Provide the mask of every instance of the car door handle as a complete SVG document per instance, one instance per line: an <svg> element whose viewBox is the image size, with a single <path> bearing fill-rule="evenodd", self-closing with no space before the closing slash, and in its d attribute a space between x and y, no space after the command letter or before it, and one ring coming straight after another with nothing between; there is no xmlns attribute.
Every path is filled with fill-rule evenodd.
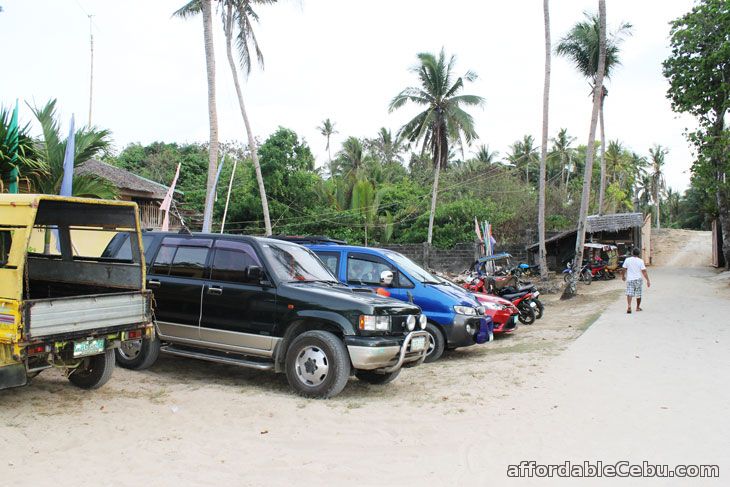
<svg viewBox="0 0 730 487"><path fill-rule="evenodd" d="M161 282L157 280L148 280L147 282L147 286L153 288L151 287L156 287L156 288L161 286Z"/></svg>
<svg viewBox="0 0 730 487"><path fill-rule="evenodd" d="M223 293L223 289L219 287L209 287L207 291L207 294L212 295L222 295Z"/></svg>

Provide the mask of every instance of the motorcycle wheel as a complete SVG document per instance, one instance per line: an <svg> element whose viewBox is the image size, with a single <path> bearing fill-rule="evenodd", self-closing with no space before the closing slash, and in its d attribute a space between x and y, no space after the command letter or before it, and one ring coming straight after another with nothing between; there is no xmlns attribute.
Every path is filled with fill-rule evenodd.
<svg viewBox="0 0 730 487"><path fill-rule="evenodd" d="M616 277L615 273L611 272L612 271L607 271L607 275L608 279L615 279Z"/></svg>
<svg viewBox="0 0 730 487"><path fill-rule="evenodd" d="M536 302L535 315L536 319L541 319L543 315L544 310L544 306L539 299L534 299L535 304Z"/></svg>
<svg viewBox="0 0 730 487"><path fill-rule="evenodd" d="M582 279L581 279L586 285L590 285L592 281L592 275L591 271L586 269L587 270L583 271L581 275Z"/></svg>
<svg viewBox="0 0 730 487"><path fill-rule="evenodd" d="M564 273L563 276L564 282L567 283L569 282L571 273Z"/></svg>
<svg viewBox="0 0 730 487"><path fill-rule="evenodd" d="M519 314L518 318L520 322L526 325L531 325L535 322L536 318L535 312L529 304L524 302L518 306Z"/></svg>

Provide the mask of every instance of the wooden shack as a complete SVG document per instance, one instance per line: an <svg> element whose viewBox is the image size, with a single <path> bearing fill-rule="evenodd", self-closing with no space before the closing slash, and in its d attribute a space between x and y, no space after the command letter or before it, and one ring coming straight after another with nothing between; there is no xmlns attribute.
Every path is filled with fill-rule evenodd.
<svg viewBox="0 0 730 487"><path fill-rule="evenodd" d="M635 247L646 249L644 256L645 262L650 263L650 236L646 234L646 230L642 231L645 224L645 219L642 213L617 213L619 214L593 215L587 217L586 228L586 242L612 244L617 246L620 254L625 254ZM546 239L546 246L548 269L556 271L560 271L565 267L564 262L572 258L575 252L576 230L569 230L551 236ZM526 248L529 262L535 264L539 259L539 243L534 243Z"/></svg>

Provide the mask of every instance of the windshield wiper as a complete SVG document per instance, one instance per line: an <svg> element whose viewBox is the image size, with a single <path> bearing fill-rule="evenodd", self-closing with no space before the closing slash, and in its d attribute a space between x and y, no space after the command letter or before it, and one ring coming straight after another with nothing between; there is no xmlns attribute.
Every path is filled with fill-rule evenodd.
<svg viewBox="0 0 730 487"><path fill-rule="evenodd" d="M319 279L308 279L300 280L296 279L294 280L290 280L286 282L293 283L316 283L335 284L339 284L339 282L338 281Z"/></svg>

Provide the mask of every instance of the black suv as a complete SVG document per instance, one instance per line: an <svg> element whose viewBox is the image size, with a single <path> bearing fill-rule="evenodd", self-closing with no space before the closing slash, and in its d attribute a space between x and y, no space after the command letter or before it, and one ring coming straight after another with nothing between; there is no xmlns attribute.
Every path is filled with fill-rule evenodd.
<svg viewBox="0 0 730 487"><path fill-rule="evenodd" d="M147 269L147 287L154 291L157 338L129 343L117 351L117 363L123 367L141 369L152 366L160 351L175 355L286 373L289 384L302 395L321 398L331 397L341 392L352 372L358 379L375 384L385 384L397 377L402 366L414 366L423 362L427 349L426 318L417 306L369 293L356 292L340 284L315 254L301 245L258 237L206 234L189 235L147 231L143 236ZM120 233L113 238L102 257L120 260L129 259L130 247L127 234Z"/></svg>

